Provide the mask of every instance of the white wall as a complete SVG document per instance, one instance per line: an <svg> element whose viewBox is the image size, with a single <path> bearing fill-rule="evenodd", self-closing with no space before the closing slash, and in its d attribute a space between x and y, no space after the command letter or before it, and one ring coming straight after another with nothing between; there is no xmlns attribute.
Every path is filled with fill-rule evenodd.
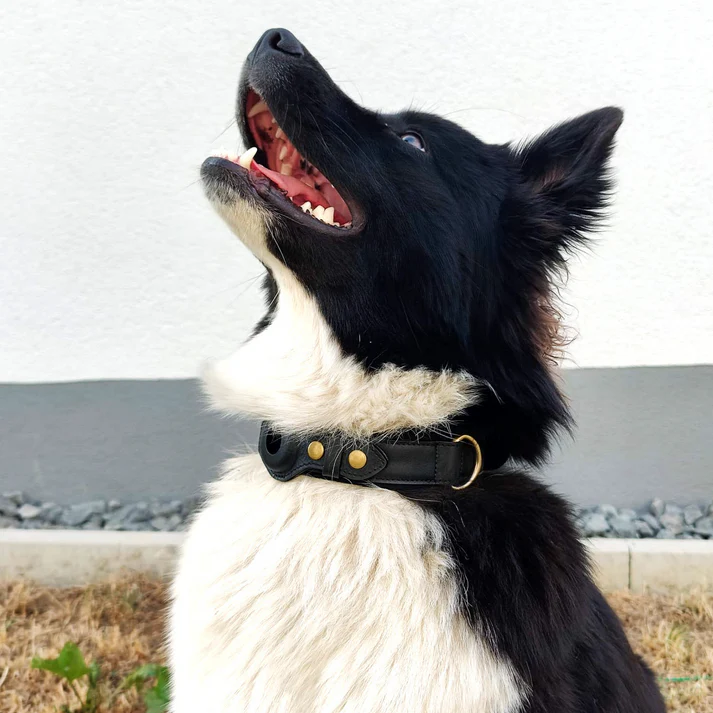
<svg viewBox="0 0 713 713"><path fill-rule="evenodd" d="M351 94L369 106L396 109L410 104L448 114L487 140L503 141L534 133L565 117L606 104L620 104L627 112L617 155L620 188L615 217L593 255L574 266L568 301L577 306L572 318L581 336L572 349L575 366L713 363L713 74L712 70L713 4L684 0L674 4L641 0L581 3L553 0L528 7L517 1L412 2L308 3L179 0L174 2L53 0L9 1L0 15L0 381L36 381L193 375L200 360L229 351L246 333L257 315L256 263L211 213L195 182L199 164L212 148L236 143L231 123L235 84L242 60L264 28L283 25L295 32Z"/></svg>

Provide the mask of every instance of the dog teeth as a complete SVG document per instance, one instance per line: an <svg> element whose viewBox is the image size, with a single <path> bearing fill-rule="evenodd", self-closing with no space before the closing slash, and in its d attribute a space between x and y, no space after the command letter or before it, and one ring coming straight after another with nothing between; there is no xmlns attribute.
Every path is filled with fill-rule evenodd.
<svg viewBox="0 0 713 713"><path fill-rule="evenodd" d="M342 225L334 220L334 208L329 205L326 209L322 206L316 205L313 209L310 201L305 201L300 207L303 212L312 216L329 225L337 227L351 227L351 223L349 223Z"/></svg>
<svg viewBox="0 0 713 713"><path fill-rule="evenodd" d="M257 147L251 147L242 154L238 160L238 164L245 169L250 170L251 164L257 152Z"/></svg>
<svg viewBox="0 0 713 713"><path fill-rule="evenodd" d="M293 171L291 164L283 163L280 168L280 172L282 175L291 176Z"/></svg>
<svg viewBox="0 0 713 713"><path fill-rule="evenodd" d="M286 136L282 129L279 126L278 128L275 135L275 139L278 139L283 138Z"/></svg>
<svg viewBox="0 0 713 713"><path fill-rule="evenodd" d="M248 118L252 118L258 114L268 110L268 105L262 100L257 103L249 110L248 114Z"/></svg>
<svg viewBox="0 0 713 713"><path fill-rule="evenodd" d="M279 155L278 157L280 161L284 160L288 152L289 148L286 144L283 144L283 145L280 150Z"/></svg>

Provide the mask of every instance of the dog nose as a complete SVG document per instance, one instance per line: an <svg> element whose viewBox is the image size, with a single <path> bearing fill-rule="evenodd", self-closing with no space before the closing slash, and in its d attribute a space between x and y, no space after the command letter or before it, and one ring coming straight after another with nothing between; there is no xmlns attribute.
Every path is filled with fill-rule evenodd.
<svg viewBox="0 0 713 713"><path fill-rule="evenodd" d="M265 32L258 42L254 51L255 56L271 53L280 53L298 57L304 56L304 48L294 35L286 29L280 28L273 28Z"/></svg>

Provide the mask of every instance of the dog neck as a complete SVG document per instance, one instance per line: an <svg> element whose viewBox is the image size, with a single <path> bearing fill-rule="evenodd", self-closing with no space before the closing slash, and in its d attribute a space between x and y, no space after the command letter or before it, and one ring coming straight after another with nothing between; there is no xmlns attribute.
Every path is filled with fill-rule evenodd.
<svg viewBox="0 0 713 713"><path fill-rule="evenodd" d="M445 370L438 372L421 367L408 369L389 364L373 371L343 352L314 300L289 270L280 263L273 262L270 267L279 289L278 302L270 323L228 358L208 365L203 374L204 389L212 406L222 412L267 420L285 432L303 434L318 431L337 431L349 437L362 438L377 434L396 434L403 431L448 427L448 422L478 400L477 381L468 373Z"/></svg>

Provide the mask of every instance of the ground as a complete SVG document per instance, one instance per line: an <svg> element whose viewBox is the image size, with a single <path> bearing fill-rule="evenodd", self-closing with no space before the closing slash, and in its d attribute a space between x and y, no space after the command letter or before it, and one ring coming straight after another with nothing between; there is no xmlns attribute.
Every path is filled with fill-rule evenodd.
<svg viewBox="0 0 713 713"><path fill-rule="evenodd" d="M141 577L133 577L95 586L60 589L33 586L20 582L0 584L0 710L4 713L55 713L62 704L72 704L72 694L52 675L28 668L32 655L55 656L67 640L76 641L89 660L101 660L104 671L113 672L114 682L141 664L164 661L163 635L166 589L164 583ZM608 597L624 622L633 646L652 666L659 676L671 713L713 713L713 593L696 592L678 596L615 594ZM117 697L111 706L111 713L143 713L145 708L136 695L132 693Z"/></svg>

